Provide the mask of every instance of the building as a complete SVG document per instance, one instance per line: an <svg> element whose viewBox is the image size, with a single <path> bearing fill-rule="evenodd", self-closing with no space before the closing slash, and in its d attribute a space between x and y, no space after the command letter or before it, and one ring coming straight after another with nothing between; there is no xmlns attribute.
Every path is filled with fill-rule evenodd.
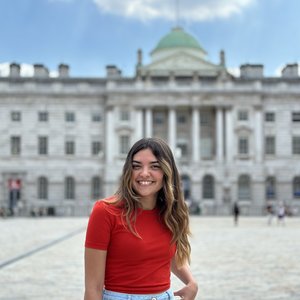
<svg viewBox="0 0 300 300"><path fill-rule="evenodd" d="M168 141L177 159L185 194L187 198L200 205L202 214L229 215L234 202L238 200L243 214L256 215L263 214L267 202L276 203L283 202L296 213L300 206L300 81L297 64L287 64L280 77L264 77L262 65L243 64L240 68L240 76L232 76L226 68L225 53L221 50L219 63L213 63L207 60L205 51L196 39L180 28L175 28L162 38L151 53L151 64L143 65L142 50L137 51L136 76L126 78L116 66L106 66L107 75L102 78L76 78L69 76L69 65L59 65L59 77L50 77L46 66L38 64L34 65L34 75L30 77L20 77L20 64L11 63L9 76L0 78L0 206L17 208L25 214L46 210L49 214L64 215L87 215L94 200L109 195L115 191L127 151L134 142L143 137L158 136Z"/></svg>

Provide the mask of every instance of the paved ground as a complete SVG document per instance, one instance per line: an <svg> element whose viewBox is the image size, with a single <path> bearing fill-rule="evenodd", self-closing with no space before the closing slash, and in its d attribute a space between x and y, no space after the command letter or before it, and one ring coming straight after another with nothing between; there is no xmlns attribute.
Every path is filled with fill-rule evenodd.
<svg viewBox="0 0 300 300"><path fill-rule="evenodd" d="M300 300L300 218L287 218L285 227L274 224L268 226L265 218L241 218L238 227L233 226L232 218L191 217L193 235L192 242L193 255L191 268L199 283L200 288L198 300ZM87 222L86 218L45 218L0 219L0 300L51 300L83 300L83 254L84 232ZM181 284L173 277L173 286L176 290Z"/></svg>

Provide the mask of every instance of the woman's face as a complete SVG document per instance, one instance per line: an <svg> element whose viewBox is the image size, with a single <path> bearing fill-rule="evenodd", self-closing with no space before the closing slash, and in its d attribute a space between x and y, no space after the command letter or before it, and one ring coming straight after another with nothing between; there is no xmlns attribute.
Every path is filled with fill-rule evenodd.
<svg viewBox="0 0 300 300"><path fill-rule="evenodd" d="M132 166L132 181L133 187L135 191L141 198L143 208L147 209L151 209L155 207L156 202L157 194L163 185L163 178L164 174L157 159L154 155L150 149L143 149L135 154L133 157Z"/></svg>

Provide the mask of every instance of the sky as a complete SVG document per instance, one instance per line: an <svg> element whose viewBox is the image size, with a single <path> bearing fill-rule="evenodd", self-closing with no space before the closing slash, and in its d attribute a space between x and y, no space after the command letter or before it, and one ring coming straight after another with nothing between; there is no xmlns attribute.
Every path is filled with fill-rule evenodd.
<svg viewBox="0 0 300 300"><path fill-rule="evenodd" d="M179 26L198 40L207 53L207 58L210 62L218 64L220 50L225 50L226 66L235 73L242 64L264 64L264 76L279 76L281 68L287 64L300 63L300 0L295 0L0 0L0 76L7 76L9 64L13 62L20 64L22 76L32 76L32 64L42 64L49 69L51 76L56 76L58 65L62 63L69 65L71 77L105 77L106 65L115 65L122 70L122 74L129 77L134 75L138 48L143 50L143 64L151 63L150 52L155 48L160 39L170 32L172 28Z"/></svg>

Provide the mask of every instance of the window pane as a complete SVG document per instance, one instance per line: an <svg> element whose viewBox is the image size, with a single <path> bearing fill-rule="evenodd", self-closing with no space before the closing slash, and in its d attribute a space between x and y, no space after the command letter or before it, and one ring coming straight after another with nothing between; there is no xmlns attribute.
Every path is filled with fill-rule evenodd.
<svg viewBox="0 0 300 300"><path fill-rule="evenodd" d="M207 175L207 176L204 177L203 182L203 198L206 199L213 199L214 197L214 180L212 176Z"/></svg>
<svg viewBox="0 0 300 300"><path fill-rule="evenodd" d="M240 110L239 112L238 110L238 120L241 121L247 121L248 119L248 111L244 110Z"/></svg>
<svg viewBox="0 0 300 300"><path fill-rule="evenodd" d="M75 122L75 113L73 112L66 112L65 115L65 121L68 122Z"/></svg>
<svg viewBox="0 0 300 300"><path fill-rule="evenodd" d="M73 141L66 141L65 144L65 154L68 155L74 155L75 153L75 142Z"/></svg>
<svg viewBox="0 0 300 300"><path fill-rule="evenodd" d="M250 185L250 180L249 176L245 175L243 175L239 177L238 184L238 198L241 200L249 200L251 196Z"/></svg>
<svg viewBox="0 0 300 300"><path fill-rule="evenodd" d="M293 112L292 115L292 121L295 122L300 122L300 112Z"/></svg>
<svg viewBox="0 0 300 300"><path fill-rule="evenodd" d="M300 136L294 136L292 142L292 148L293 154L300 154Z"/></svg>
<svg viewBox="0 0 300 300"><path fill-rule="evenodd" d="M38 180L38 198L40 199L44 199L44 200L48 199L48 183L47 178L43 177L40 177Z"/></svg>
<svg viewBox="0 0 300 300"><path fill-rule="evenodd" d="M293 183L293 192L294 198L298 198L299 200L300 196L300 177L298 176L294 178Z"/></svg>
<svg viewBox="0 0 300 300"><path fill-rule="evenodd" d="M267 136L265 139L265 154L270 155L274 155L275 153L275 137L273 136Z"/></svg>
<svg viewBox="0 0 300 300"><path fill-rule="evenodd" d="M21 137L17 136L12 136L11 139L11 154L14 155L20 155L21 153Z"/></svg>
<svg viewBox="0 0 300 300"><path fill-rule="evenodd" d="M47 155L48 153L48 138L43 136L44 137L39 137L38 139L39 147L38 145L39 149L39 154L42 155Z"/></svg>
<svg viewBox="0 0 300 300"><path fill-rule="evenodd" d="M129 150L129 136L120 136L120 154L127 154Z"/></svg>
<svg viewBox="0 0 300 300"><path fill-rule="evenodd" d="M265 115L265 121L268 122L274 122L275 120L275 113L273 112L266 112Z"/></svg>
<svg viewBox="0 0 300 300"><path fill-rule="evenodd" d="M42 122L47 122L48 120L48 112L39 112L38 117L39 121Z"/></svg>
<svg viewBox="0 0 300 300"><path fill-rule="evenodd" d="M21 112L17 111L13 111L12 113L11 111L11 120L15 122L20 122L21 120Z"/></svg>
<svg viewBox="0 0 300 300"><path fill-rule="evenodd" d="M248 154L248 149L249 147L248 142L248 138L246 137L240 137L239 140L239 150L238 148L239 154Z"/></svg>
<svg viewBox="0 0 300 300"><path fill-rule="evenodd" d="M101 196L101 181L99 177L93 177L92 180L92 199L96 199L95 200L100 198Z"/></svg>
<svg viewBox="0 0 300 300"><path fill-rule="evenodd" d="M102 150L102 145L100 141L93 141L92 144L92 155L99 155L99 154Z"/></svg>
<svg viewBox="0 0 300 300"><path fill-rule="evenodd" d="M266 181L266 199L275 199L276 193L276 182L274 177L268 177Z"/></svg>
<svg viewBox="0 0 300 300"><path fill-rule="evenodd" d="M65 181L65 198L68 199L75 199L75 183L73 178L71 177L67 177Z"/></svg>

